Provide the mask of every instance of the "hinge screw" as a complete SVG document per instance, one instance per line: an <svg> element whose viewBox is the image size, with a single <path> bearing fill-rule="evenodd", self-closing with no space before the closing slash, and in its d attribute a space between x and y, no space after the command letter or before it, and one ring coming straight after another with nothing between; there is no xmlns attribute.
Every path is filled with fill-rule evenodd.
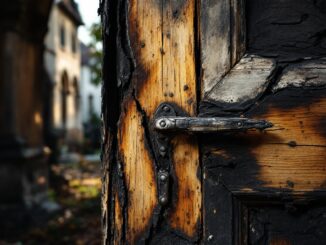
<svg viewBox="0 0 326 245"><path fill-rule="evenodd" d="M166 152L166 147L165 146L161 146L160 148L160 152Z"/></svg>
<svg viewBox="0 0 326 245"><path fill-rule="evenodd" d="M160 205L161 204L163 204L161 205L166 204L167 200L167 198L163 196L159 198Z"/></svg>
<svg viewBox="0 0 326 245"><path fill-rule="evenodd" d="M161 120L163 121L159 121L161 122L159 123L162 128L164 128L166 125L166 121L165 120Z"/></svg>
<svg viewBox="0 0 326 245"><path fill-rule="evenodd" d="M164 106L163 109L164 112L169 112L170 110L171 109L167 106Z"/></svg>
<svg viewBox="0 0 326 245"><path fill-rule="evenodd" d="M213 235L209 235L207 239L208 241L212 241L213 239Z"/></svg>
<svg viewBox="0 0 326 245"><path fill-rule="evenodd" d="M159 149L160 153L160 155L164 157L166 154L167 149L166 148L165 146L161 146Z"/></svg>
<svg viewBox="0 0 326 245"><path fill-rule="evenodd" d="M166 181L168 177L166 173L162 173L159 177L161 181Z"/></svg>

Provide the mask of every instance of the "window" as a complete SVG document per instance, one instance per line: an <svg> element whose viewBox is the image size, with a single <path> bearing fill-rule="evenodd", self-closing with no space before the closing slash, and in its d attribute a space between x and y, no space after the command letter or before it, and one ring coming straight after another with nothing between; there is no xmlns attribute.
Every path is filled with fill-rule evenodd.
<svg viewBox="0 0 326 245"><path fill-rule="evenodd" d="M61 25L60 28L60 44L62 48L64 48L66 43L66 38L65 29L64 25Z"/></svg>
<svg viewBox="0 0 326 245"><path fill-rule="evenodd" d="M94 98L92 94L89 94L88 97L88 107L89 113L90 119L94 113Z"/></svg>
<svg viewBox="0 0 326 245"><path fill-rule="evenodd" d="M71 38L71 49L73 53L76 53L77 51L77 38L75 33L72 33Z"/></svg>

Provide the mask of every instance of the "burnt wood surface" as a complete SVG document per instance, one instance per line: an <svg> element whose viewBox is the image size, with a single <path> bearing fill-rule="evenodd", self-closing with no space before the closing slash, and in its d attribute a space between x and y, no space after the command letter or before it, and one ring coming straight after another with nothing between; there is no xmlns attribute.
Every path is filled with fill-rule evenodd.
<svg viewBox="0 0 326 245"><path fill-rule="evenodd" d="M190 115L195 115L197 103L196 43L196 20L198 6L196 1L160 1L117 0L115 1L101 1L101 10L104 29L104 65L103 106L104 128L103 157L103 215L104 243L119 244L157 244L157 240L163 243L190 244L200 239L201 204L201 190L198 145L193 137L181 135L173 139L172 144L176 146L171 154L173 162L169 173L172 177L171 185L175 191L168 198L168 203L164 205L158 202L157 170L160 166L155 154L155 146L152 142L153 133L150 122L159 104L165 101L173 102Z"/></svg>
<svg viewBox="0 0 326 245"><path fill-rule="evenodd" d="M300 245L325 243L324 230L318 226L324 226L325 204L326 121L325 32L325 2L318 0L262 1L258 0L186 1L174 1L102 0L101 7L104 40L103 131L103 189L102 200L104 244L237 244ZM152 123L157 108L165 101L183 112L182 117L242 117L256 119L264 119L273 123L274 127L263 131L249 130L245 132L204 134L197 137L174 133L170 138L157 134ZM168 172L168 185L162 184L159 179L163 164L164 171ZM161 202L160 197L168 193L166 201Z"/></svg>
<svg viewBox="0 0 326 245"><path fill-rule="evenodd" d="M247 21L247 45L248 52L277 58L278 60L291 61L308 57L321 57L326 56L326 4L324 0L289 0L285 1L281 0L269 1L251 0L247 0L247 7L246 11Z"/></svg>

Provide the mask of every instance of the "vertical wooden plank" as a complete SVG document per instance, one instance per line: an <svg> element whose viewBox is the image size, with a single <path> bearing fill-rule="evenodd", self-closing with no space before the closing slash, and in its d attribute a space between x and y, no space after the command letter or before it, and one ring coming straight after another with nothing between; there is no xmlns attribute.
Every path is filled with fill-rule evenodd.
<svg viewBox="0 0 326 245"><path fill-rule="evenodd" d="M204 159L203 163L204 173L203 184L204 206L203 216L204 218L204 225L203 244L215 244L232 245L233 243L232 236L233 238L233 225L232 221L233 211L232 194L223 184L219 179L219 169L211 167L209 162Z"/></svg>
<svg viewBox="0 0 326 245"><path fill-rule="evenodd" d="M195 114L197 105L196 100L196 82L195 59L195 0L188 1L184 0L171 0L163 5L163 47L162 51L163 65L163 86L165 99L175 102L184 110L191 115ZM201 185L197 175L199 168L198 150L196 141L190 137L182 136L177 136L173 143L174 153L173 158L178 190L177 191L177 199L169 220L171 227L192 239L197 239L198 233L198 225L200 221L201 213Z"/></svg>
<svg viewBox="0 0 326 245"><path fill-rule="evenodd" d="M121 204L120 204L118 195L119 194L115 193L114 204L114 220L115 232L112 234L114 235L113 240L113 244L119 244L123 239L123 233L122 235L123 229L123 216Z"/></svg>
<svg viewBox="0 0 326 245"><path fill-rule="evenodd" d="M245 8L245 0L231 0L231 12L230 10L231 16L231 48L232 52L231 57L231 65L232 67L242 58L245 53L246 49L246 29Z"/></svg>
<svg viewBox="0 0 326 245"><path fill-rule="evenodd" d="M174 171L178 189L173 190L178 194L175 202L169 204L171 208L167 210L168 214L164 216L157 201L157 192L155 170L155 160L152 154L153 148L150 142L150 121L156 109L160 103L167 101L173 102L191 115L195 114L197 104L196 97L195 44L194 32L195 10L195 0L189 1L172 1L154 0L148 1L136 0L120 1L124 3L128 2L128 12L118 14L126 17L126 23L127 33L121 37L122 54L130 47L131 52L127 58L131 61L129 74L123 74L120 78L129 77L121 87L122 101L120 116L117 129L118 161L121 165L120 172L114 168L110 174L111 178L120 173L123 184L111 185L111 189L120 188L125 189L123 196L125 204L117 202L117 197L108 201L113 202L111 222L115 228L114 234L116 239L120 237L129 244L143 244L154 240L153 234L161 232L161 227L157 223L158 219L163 220L167 217L165 230L180 234L186 240L193 241L197 239L199 233L197 228L200 223L201 201L201 192L200 181L197 175L199 168L198 151L196 142L192 139L181 136L175 140L174 158ZM120 57L118 62L127 62ZM110 193L115 193L122 190L116 190ZM120 25L124 22L119 20Z"/></svg>
<svg viewBox="0 0 326 245"><path fill-rule="evenodd" d="M127 197L126 224L126 238L129 243L133 244L147 232L147 230L151 225L151 220L153 215L154 209L157 204L157 194L153 160L150 155L147 148L144 129L142 123L142 116L138 109L135 101L131 100L126 102L124 108L126 112L122 115L119 127L119 132L118 139L120 158L123 164L124 176L127 192Z"/></svg>
<svg viewBox="0 0 326 245"><path fill-rule="evenodd" d="M231 69L231 54L230 49L231 41L230 30L231 32L230 19L231 12L230 7L230 0L207 0L201 1L200 24L200 29L201 33L200 37L201 43L202 78L202 97L213 88L216 83Z"/></svg>
<svg viewBox="0 0 326 245"><path fill-rule="evenodd" d="M123 110L120 118L118 142L120 158L122 162L126 191L127 201L124 221L126 241L131 244L139 243L141 240L145 241L148 237L152 224L152 219L155 207L158 205L157 200L157 190L154 169L154 159L150 156L151 147L144 127L148 127L148 122L149 118L154 112L157 102L157 98L161 97L158 88L154 86L162 83L162 68L161 55L160 51L162 46L162 32L161 1L157 0L148 1L136 0L129 0L129 11L127 15L127 24L129 28L128 33L130 37L130 43L134 61L134 70L131 75L130 86L123 101Z"/></svg>

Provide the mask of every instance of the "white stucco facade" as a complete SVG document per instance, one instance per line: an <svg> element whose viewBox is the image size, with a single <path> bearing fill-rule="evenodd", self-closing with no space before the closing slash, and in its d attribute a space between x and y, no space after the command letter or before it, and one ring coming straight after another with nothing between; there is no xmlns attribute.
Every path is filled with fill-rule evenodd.
<svg viewBox="0 0 326 245"><path fill-rule="evenodd" d="M100 117L101 111L101 86L99 85L95 85L90 81L92 80L91 75L92 75L91 70L89 66L89 62L91 62L87 56L88 49L84 46L84 57L81 68L80 88L81 94L81 111L82 119L83 123L86 123L90 121L93 112L97 117Z"/></svg>
<svg viewBox="0 0 326 245"><path fill-rule="evenodd" d="M81 65L81 59L80 46L77 34L79 23L58 5L58 3L55 3L52 8L49 24L49 31L47 35L45 45L46 45L45 62L47 71L53 83L52 100L52 124L55 129L65 130L68 140L75 140L80 141L82 136L82 121L80 109L80 87ZM68 4L71 2L67 0L68 1L60 1L64 4Z"/></svg>

